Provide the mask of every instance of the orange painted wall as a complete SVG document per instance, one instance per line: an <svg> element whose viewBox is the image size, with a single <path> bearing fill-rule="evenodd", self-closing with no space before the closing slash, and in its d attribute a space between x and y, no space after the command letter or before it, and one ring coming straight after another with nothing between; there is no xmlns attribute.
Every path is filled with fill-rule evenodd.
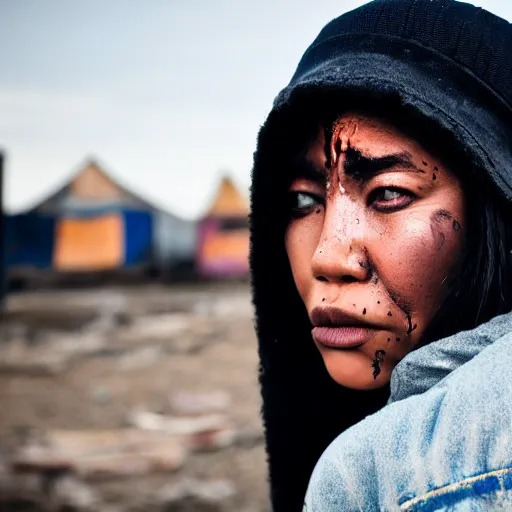
<svg viewBox="0 0 512 512"><path fill-rule="evenodd" d="M249 238L247 230L240 230L240 231L224 233L220 232L213 233L206 237L201 255L204 260L215 260L227 258L236 261L247 261L249 252Z"/></svg>
<svg viewBox="0 0 512 512"><path fill-rule="evenodd" d="M91 271L111 269L122 265L124 256L124 225L122 216L115 213L92 218L72 218L62 219L57 223L53 259L54 268L65 271Z"/></svg>

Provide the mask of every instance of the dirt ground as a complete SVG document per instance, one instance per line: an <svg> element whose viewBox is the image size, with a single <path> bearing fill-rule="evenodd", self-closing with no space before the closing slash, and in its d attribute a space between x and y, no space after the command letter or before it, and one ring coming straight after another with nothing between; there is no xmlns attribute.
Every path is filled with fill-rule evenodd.
<svg viewBox="0 0 512 512"><path fill-rule="evenodd" d="M257 350L248 285L243 284L228 285L152 286L19 293L8 298L0 327L0 510L92 510L113 512L144 510L205 510L263 512L268 510L265 459L259 413L260 401L257 379ZM38 480L21 482L12 462L28 439L36 439L54 431L69 431L78 436L84 432L117 432L130 427L160 429L141 424L140 413L155 421L176 418L172 400L181 394L219 402L216 407L235 435L206 451L191 451L179 468L167 471L140 470L124 475L115 475L90 481L71 472L72 485L66 499L54 498L56 476L46 468L24 472L23 477ZM26 487L37 490L33 501L18 496ZM193 413L207 418L208 402L205 410ZM77 499L80 493L94 498Z"/></svg>

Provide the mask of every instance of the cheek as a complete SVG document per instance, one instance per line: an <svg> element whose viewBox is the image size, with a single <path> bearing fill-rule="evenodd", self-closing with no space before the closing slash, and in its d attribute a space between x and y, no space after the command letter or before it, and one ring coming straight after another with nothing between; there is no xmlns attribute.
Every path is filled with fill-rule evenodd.
<svg viewBox="0 0 512 512"><path fill-rule="evenodd" d="M292 219L287 228L285 235L285 246L293 276L297 289L303 300L306 298L314 280L311 268L311 263L319 242L322 225L321 215L316 215L314 213L306 217L298 219Z"/></svg>
<svg viewBox="0 0 512 512"><path fill-rule="evenodd" d="M378 268L380 276L391 294L396 294L406 301L415 312L423 312L425 317L431 317L434 309L444 297L447 286L443 286L460 257L462 248L462 234L453 229L451 222L439 222L431 221L429 215L416 215L411 211L406 219L398 220L384 230L387 234L386 239L383 243L384 251L380 250L380 256L375 263Z"/></svg>

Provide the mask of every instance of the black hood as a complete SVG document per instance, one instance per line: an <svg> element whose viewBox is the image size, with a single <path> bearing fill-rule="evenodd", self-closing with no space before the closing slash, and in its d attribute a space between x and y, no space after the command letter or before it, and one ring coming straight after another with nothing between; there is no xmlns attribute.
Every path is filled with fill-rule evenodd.
<svg viewBox="0 0 512 512"><path fill-rule="evenodd" d="M446 0L375 0L330 22L304 54L290 83L276 98L273 109L260 132L254 160L251 195L251 272L261 366L260 375L273 507L276 512L300 510L308 481L315 463L328 444L344 430L384 405L389 395L389 389L362 392L346 389L331 381L311 337L311 326L305 309L295 289L284 246L284 233L288 217L285 198L290 178L286 171L291 158L303 149L311 135L308 131L318 113L333 105L339 110L370 106L394 108L424 124L443 145L450 144L472 161L476 169L480 169L497 194L508 201L512 198L512 31L508 22L472 5Z"/></svg>

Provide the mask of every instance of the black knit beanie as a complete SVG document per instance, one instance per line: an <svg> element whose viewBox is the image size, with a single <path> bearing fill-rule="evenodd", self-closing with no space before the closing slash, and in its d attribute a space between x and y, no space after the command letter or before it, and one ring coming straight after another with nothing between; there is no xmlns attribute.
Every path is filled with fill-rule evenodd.
<svg viewBox="0 0 512 512"><path fill-rule="evenodd" d="M321 32L303 56L290 83L277 98L274 106L278 109L288 102L298 91L317 85L379 93L394 92L400 95L404 105L411 106L454 133L466 149L471 150L488 171L491 177L508 199L512 199L511 147L496 149L496 138L509 140L512 112L512 29L509 22L473 5L451 0L375 0L332 21Z"/></svg>

